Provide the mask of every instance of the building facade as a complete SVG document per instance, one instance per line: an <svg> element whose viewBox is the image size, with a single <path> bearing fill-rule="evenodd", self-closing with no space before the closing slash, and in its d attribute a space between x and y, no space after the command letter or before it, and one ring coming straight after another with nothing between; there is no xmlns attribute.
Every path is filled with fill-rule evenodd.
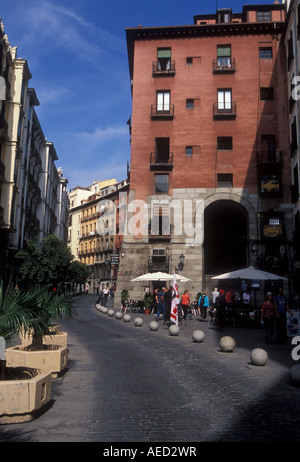
<svg viewBox="0 0 300 462"><path fill-rule="evenodd" d="M23 59L17 58L16 48L12 48L4 31L4 25L0 23L0 74L1 96L0 127L0 257L0 279L6 282L16 282L18 277L18 270L14 259L16 252L24 247L26 240L36 237L44 237L53 233L66 242L67 238L67 218L69 205L67 188L67 180L57 168L55 163L58 159L53 143L47 141L43 132L35 108L40 105L35 90L28 86L31 76L27 61Z"/></svg>
<svg viewBox="0 0 300 462"><path fill-rule="evenodd" d="M287 13L286 26L284 31L282 40L286 49L287 63L287 75L288 87L289 109L290 145L291 179L292 177L292 196L294 223L294 229L293 249L294 251L292 263L292 277L294 281L294 286L299 297L300 285L299 283L300 279L300 180L299 176L300 160L300 143L299 139L300 135L300 70L300 4L299 0L287 1Z"/></svg>
<svg viewBox="0 0 300 462"><path fill-rule="evenodd" d="M127 258L121 260L118 289L129 288L130 297L140 299L149 288L144 284L130 282L135 276L151 271L160 270L172 272L176 269L192 280L184 285L193 297L201 290L210 290L211 276L242 267L251 265L289 276L293 228L293 217L290 186L291 177L286 66L286 53L281 41L286 16L285 5L276 2L272 5L244 5L242 13L233 13L231 9L222 9L211 15L195 15L193 25L148 28L144 27L126 29L132 96L130 185L127 221L131 224L123 240L122 254Z"/></svg>
<svg viewBox="0 0 300 462"><path fill-rule="evenodd" d="M120 254L123 236L122 231L126 217L127 197L128 196L129 184L127 180L120 182L113 180L103 180L105 181L94 182L88 189L80 188L75 188L70 194L71 203L69 227L69 243L73 242L74 256L81 262L87 265L90 269L90 276L87 282L88 288L92 293L97 293L107 287L112 287L117 285ZM78 198L80 194L81 198L79 202ZM78 205L74 205L77 201Z"/></svg>

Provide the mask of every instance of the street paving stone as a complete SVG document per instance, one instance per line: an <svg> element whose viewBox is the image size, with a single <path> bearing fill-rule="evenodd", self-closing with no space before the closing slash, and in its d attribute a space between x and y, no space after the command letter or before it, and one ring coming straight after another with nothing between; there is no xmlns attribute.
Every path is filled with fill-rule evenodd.
<svg viewBox="0 0 300 462"><path fill-rule="evenodd" d="M289 369L295 362L291 356L291 340L287 339L284 345L265 345L264 329L256 329L227 327L221 333L196 317L181 327L179 336L169 336L168 327L159 321L159 331L150 331L149 325L154 315L131 313L132 319L127 323L102 313L95 308L96 295L82 295L72 302L77 306L79 316L73 321L63 323L63 330L68 332L69 360L67 372L60 377L52 380L52 398L50 408L29 423L0 426L0 442L77 442L173 444L243 442L300 442L300 390L289 382ZM250 352L257 347L263 348L267 351L269 358L265 366L255 366L250 363ZM236 349L230 353L220 352L219 341L223 335L230 335L236 340ZM196 343L191 339L195 329L203 329L205 336L203 343ZM134 326L135 317L143 317L143 327Z"/></svg>

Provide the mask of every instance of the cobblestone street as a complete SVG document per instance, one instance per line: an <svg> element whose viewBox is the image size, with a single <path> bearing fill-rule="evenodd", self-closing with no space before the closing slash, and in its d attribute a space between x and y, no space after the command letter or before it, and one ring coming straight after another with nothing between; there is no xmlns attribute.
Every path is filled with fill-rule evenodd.
<svg viewBox="0 0 300 462"><path fill-rule="evenodd" d="M64 324L64 330L68 332L69 354L68 371L62 376L52 381L52 399L50 408L35 420L24 424L4 425L0 426L0 441L25 442L142 442L146 443L173 442L300 442L300 389L291 385L289 379L289 369L296 362L291 359L291 342L287 339L285 345L265 345L264 329L226 329L221 333L195 318L182 327L177 337L170 336L167 327L160 322L158 331L150 332L149 323L154 317L134 314L128 324L95 309L95 296L82 296L75 301L79 315L74 321ZM269 356L267 364L262 367L251 365L249 356L252 349L257 347L265 348ZM236 340L236 347L233 353L222 353L219 348L219 338L224 335L231 335ZM194 329L202 329L205 334L204 343L196 343L191 339ZM139 315L144 319L143 327L135 327L133 320Z"/></svg>

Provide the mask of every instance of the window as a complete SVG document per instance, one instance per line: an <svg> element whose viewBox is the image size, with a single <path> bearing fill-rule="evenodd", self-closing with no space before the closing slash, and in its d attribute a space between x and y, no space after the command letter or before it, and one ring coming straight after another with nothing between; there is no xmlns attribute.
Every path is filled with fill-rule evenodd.
<svg viewBox="0 0 300 462"><path fill-rule="evenodd" d="M151 219L150 224L151 230L150 232L151 236L161 236L170 237L170 218L169 203L160 203L165 201L161 201L158 203L154 203L151 213ZM156 257L160 257L165 256L165 250L158 252L160 253L156 252ZM156 249L157 252L160 249ZM153 255L154 257L154 252Z"/></svg>
<svg viewBox="0 0 300 462"><path fill-rule="evenodd" d="M218 137L217 140L217 149L220 150L232 150L233 145L232 141L232 137Z"/></svg>
<svg viewBox="0 0 300 462"><path fill-rule="evenodd" d="M259 50L259 58L262 59L272 59L273 55L272 54L272 48L270 47L260 47Z"/></svg>
<svg viewBox="0 0 300 462"><path fill-rule="evenodd" d="M194 99L186 99L186 108L189 109L194 109Z"/></svg>
<svg viewBox="0 0 300 462"><path fill-rule="evenodd" d="M218 111L222 111L231 110L232 106L231 89L219 89L218 92Z"/></svg>
<svg viewBox="0 0 300 462"><path fill-rule="evenodd" d="M188 66L192 66L193 64L193 57L187 57L186 60L186 65Z"/></svg>
<svg viewBox="0 0 300 462"><path fill-rule="evenodd" d="M168 193L169 187L169 175L167 174L156 174L155 177L155 192L158 193Z"/></svg>
<svg viewBox="0 0 300 462"><path fill-rule="evenodd" d="M193 154L193 146L186 146L186 156L192 156Z"/></svg>
<svg viewBox="0 0 300 462"><path fill-rule="evenodd" d="M260 90L260 99L266 101L275 99L274 98L274 88L272 87L261 87Z"/></svg>
<svg viewBox="0 0 300 462"><path fill-rule="evenodd" d="M260 11L262 12L257 12L257 22L267 22L271 21L271 12L269 11Z"/></svg>
<svg viewBox="0 0 300 462"><path fill-rule="evenodd" d="M217 48L217 63L218 67L231 67L231 45L218 45Z"/></svg>
<svg viewBox="0 0 300 462"><path fill-rule="evenodd" d="M170 91L158 91L157 94L157 112L169 112L170 110Z"/></svg>
<svg viewBox="0 0 300 462"><path fill-rule="evenodd" d="M169 163L170 153L170 139L168 138L156 138L155 141L155 159L156 163L165 163L165 164Z"/></svg>
<svg viewBox="0 0 300 462"><path fill-rule="evenodd" d="M163 71L167 71L171 69L171 48L158 48L157 52L158 70Z"/></svg>
<svg viewBox="0 0 300 462"><path fill-rule="evenodd" d="M268 161L275 161L276 159L276 136L272 134L268 134L270 135L262 135L261 140L263 151L266 151L268 154Z"/></svg>
<svg viewBox="0 0 300 462"><path fill-rule="evenodd" d="M233 174L229 173L223 174L225 173L220 173L218 174L217 175L217 179L218 187L233 187Z"/></svg>

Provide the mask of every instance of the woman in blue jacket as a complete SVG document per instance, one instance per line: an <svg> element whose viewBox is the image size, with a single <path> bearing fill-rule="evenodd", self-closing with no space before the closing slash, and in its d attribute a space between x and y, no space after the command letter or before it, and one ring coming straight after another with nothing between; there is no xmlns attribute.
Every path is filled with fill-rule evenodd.
<svg viewBox="0 0 300 462"><path fill-rule="evenodd" d="M207 316L207 310L209 306L209 301L205 291L199 298L198 305L200 307L200 311L201 319L205 321Z"/></svg>

